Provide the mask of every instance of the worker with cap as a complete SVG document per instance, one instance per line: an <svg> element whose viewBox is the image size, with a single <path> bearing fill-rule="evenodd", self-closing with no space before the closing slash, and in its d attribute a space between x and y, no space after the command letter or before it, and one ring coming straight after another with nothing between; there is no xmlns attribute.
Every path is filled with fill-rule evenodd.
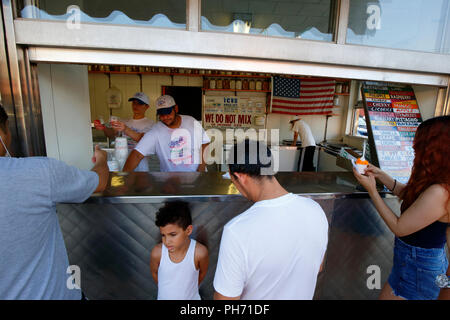
<svg viewBox="0 0 450 320"><path fill-rule="evenodd" d="M168 95L162 95L156 101L156 109L159 120L141 139L134 150L130 153L122 171L132 171L143 157L153 154L157 155L160 161L160 168L162 172L197 171L205 171L206 164L203 158L204 149L209 144L210 140L205 131L197 120L191 116L178 114L178 106L172 96Z"/></svg>
<svg viewBox="0 0 450 320"><path fill-rule="evenodd" d="M301 140L302 153L304 152L303 161L303 168L300 168L301 156L303 155L300 154L298 169L300 171L315 171L314 162L313 162L316 146L315 140L313 135L311 129L307 123L298 116L297 116L292 120L290 122L291 126L291 130L294 134L292 146L296 146L297 140L300 135L300 142Z"/></svg>
<svg viewBox="0 0 450 320"><path fill-rule="evenodd" d="M145 117L145 113L149 107L149 98L144 92L137 92L127 100L131 102L133 117L130 119L111 121L111 128L101 124L98 120L94 121L95 128L103 131L108 138L113 139L121 132L127 138L129 153L133 150L146 132L150 130L155 123L153 120ZM147 172L149 169L147 160L138 163L134 171L143 171Z"/></svg>

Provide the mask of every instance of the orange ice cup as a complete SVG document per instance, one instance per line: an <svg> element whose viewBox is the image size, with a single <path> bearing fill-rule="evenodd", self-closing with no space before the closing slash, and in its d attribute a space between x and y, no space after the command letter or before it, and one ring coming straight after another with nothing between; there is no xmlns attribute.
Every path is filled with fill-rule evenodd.
<svg viewBox="0 0 450 320"><path fill-rule="evenodd" d="M360 165L364 165L366 166L370 163L366 160L363 160L360 158L358 158L355 163Z"/></svg>

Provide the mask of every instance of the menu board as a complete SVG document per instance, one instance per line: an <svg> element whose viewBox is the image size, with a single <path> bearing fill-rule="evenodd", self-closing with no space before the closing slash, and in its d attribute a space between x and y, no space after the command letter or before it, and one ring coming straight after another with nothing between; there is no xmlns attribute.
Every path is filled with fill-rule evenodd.
<svg viewBox="0 0 450 320"><path fill-rule="evenodd" d="M364 82L362 88L362 94L365 110L365 114L369 137L369 142L371 146L372 161L384 171L400 182L406 183L409 179L414 158L414 151L412 147L416 130L422 120L417 101L413 89L409 86L396 86L371 82Z"/></svg>
<svg viewBox="0 0 450 320"><path fill-rule="evenodd" d="M204 96L203 115L203 126L205 129L210 128L226 129L231 128L265 128L266 97L248 97L226 96Z"/></svg>

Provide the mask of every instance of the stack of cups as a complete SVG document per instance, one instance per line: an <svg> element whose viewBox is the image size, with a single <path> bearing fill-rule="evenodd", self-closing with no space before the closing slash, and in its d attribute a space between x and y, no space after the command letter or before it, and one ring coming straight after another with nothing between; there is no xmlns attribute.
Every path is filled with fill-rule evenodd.
<svg viewBox="0 0 450 320"><path fill-rule="evenodd" d="M125 137L117 137L115 140L115 157L116 159L119 163L119 167L120 171L122 170L128 156L128 149L127 138Z"/></svg>

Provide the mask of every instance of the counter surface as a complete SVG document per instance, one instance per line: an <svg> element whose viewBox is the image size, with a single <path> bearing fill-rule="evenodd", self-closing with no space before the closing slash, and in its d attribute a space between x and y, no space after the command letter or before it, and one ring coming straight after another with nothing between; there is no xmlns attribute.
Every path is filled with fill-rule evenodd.
<svg viewBox="0 0 450 320"><path fill-rule="evenodd" d="M186 198L198 200L215 198L219 201L241 196L231 180L222 177L223 172L210 172L206 173L190 172L178 172L174 173L160 172L149 173L143 172L134 172L132 173L112 173L106 190L102 193L95 194L86 202L91 203L151 203L155 198L159 202L165 198ZM352 173L348 172L278 172L276 177L281 185L288 191L297 194L325 199L348 198L365 198L369 195L358 184Z"/></svg>

